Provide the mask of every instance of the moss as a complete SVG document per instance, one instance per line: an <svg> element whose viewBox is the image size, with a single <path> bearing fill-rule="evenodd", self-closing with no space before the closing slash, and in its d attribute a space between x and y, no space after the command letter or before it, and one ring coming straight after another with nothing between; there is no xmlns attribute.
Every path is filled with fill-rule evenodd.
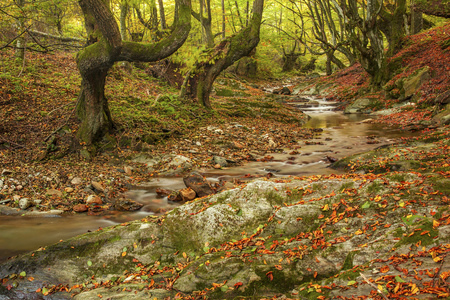
<svg viewBox="0 0 450 300"><path fill-rule="evenodd" d="M354 186L354 182L345 182L347 183L343 183L338 190L339 191L340 191L353 188Z"/></svg>
<svg viewBox="0 0 450 300"><path fill-rule="evenodd" d="M397 248L404 245L408 245L415 244L419 242L421 246L425 246L432 245L439 234L438 230L433 228L433 223L430 219L425 219L418 224L420 225L415 228L419 228L422 230L417 231L414 229L411 234L407 235L407 236L402 238L394 247ZM424 234L424 232L428 232Z"/></svg>
<svg viewBox="0 0 450 300"><path fill-rule="evenodd" d="M381 183L378 181L374 181L373 183L368 186L367 191L370 193L374 194L378 194L382 189L383 188Z"/></svg>
<svg viewBox="0 0 450 300"><path fill-rule="evenodd" d="M353 268L353 262L355 255L359 253L361 251L350 251L347 255L343 264L342 269L343 270L348 270Z"/></svg>
<svg viewBox="0 0 450 300"><path fill-rule="evenodd" d="M434 189L434 190L438 191L444 195L448 197L450 196L450 179L442 176L434 176L430 178L429 177L430 182L431 182Z"/></svg>
<svg viewBox="0 0 450 300"><path fill-rule="evenodd" d="M277 191L269 190L265 195L267 201L272 205L282 205L285 201L286 199L276 192Z"/></svg>

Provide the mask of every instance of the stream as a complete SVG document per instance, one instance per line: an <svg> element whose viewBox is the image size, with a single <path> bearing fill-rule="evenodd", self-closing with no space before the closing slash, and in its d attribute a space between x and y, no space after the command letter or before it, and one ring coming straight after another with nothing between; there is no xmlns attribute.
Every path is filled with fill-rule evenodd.
<svg viewBox="0 0 450 300"><path fill-rule="evenodd" d="M315 175L323 175L342 172L328 168L330 161L327 157L334 159L339 159L352 154L368 151L383 145L392 143L395 139L405 135L405 132L385 127L381 124L374 124L361 122L369 117L362 115L345 115L341 112L332 111L334 106L328 102L315 99L314 105L307 105L303 102L290 104L306 113L312 117L304 127L310 128L323 129L323 132L307 142L300 142L301 147L293 155L292 150L280 153L272 153L273 160L267 162L255 161L242 166L221 169L205 170L201 172L211 181L224 180L228 181L240 178L247 174L254 176L264 176L270 173L275 177L282 177L290 175L302 176ZM184 187L183 179L179 177L173 178L156 178L143 186L143 189L129 191L128 196L132 199L143 203L144 207L138 212L109 216L98 217L81 214L63 216L31 217L21 217L0 215L0 262L11 256L26 252L90 231L94 231L100 228L145 217L157 209L168 210L180 204L171 203L165 198L158 198L156 192L157 188L178 190Z"/></svg>

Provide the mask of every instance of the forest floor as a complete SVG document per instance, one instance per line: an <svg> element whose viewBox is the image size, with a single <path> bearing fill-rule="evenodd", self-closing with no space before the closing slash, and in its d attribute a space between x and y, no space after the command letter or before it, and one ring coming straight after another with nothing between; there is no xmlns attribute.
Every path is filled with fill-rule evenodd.
<svg viewBox="0 0 450 300"><path fill-rule="evenodd" d="M304 114L285 105L290 96L280 97L264 92L264 88L283 84L249 79L242 80L229 73L218 79L212 101L214 110L208 111L174 97L175 90L145 73L147 69L133 68L131 73L116 66L110 74L106 92L118 130L105 138L96 156L86 155L86 146L76 141L75 134L78 124L74 112L80 80L72 53L41 54L28 52L25 64L17 63L11 51L1 51L0 110L1 203L18 211L20 199L27 198L34 200L34 210L59 210L71 213L77 205L84 205L92 190L104 192L102 202L87 205L88 214L104 214L116 209L114 203L128 187L148 181L162 173L180 176L185 173L181 165L171 165L167 157L181 156L190 159L191 169L204 169L218 167L212 158L218 155L239 165L255 159L270 159L270 153L284 149L296 151L299 141L313 138L314 131L300 127L307 120ZM448 208L450 167L449 154L450 128L432 118L445 110L444 105L434 101L450 87L449 71L450 61L448 37L449 25L410 38L405 43L405 49L392 59L396 74L384 89L373 92L369 85L369 79L358 64L333 75L308 81L306 77L298 77L291 86L302 85L303 91L321 86L320 95L342 103L343 108L359 97L368 96L379 101L371 110L390 108L406 100L400 98L405 88L396 83L427 65L433 77L422 84L414 105L408 105L388 115L383 115L373 121L402 126L407 130L423 130L419 137L406 139L395 147L341 161L341 166L365 182L364 175L355 175L367 172L368 180L376 173L389 172L394 166L414 173L425 180L438 179L430 190L420 190L420 196L425 195L439 202L439 212L426 217L434 220L424 234L439 236L437 230L449 225L450 219ZM442 269L449 251L448 244L441 244L437 250L427 249L436 264L431 283L427 286L402 282L397 275L383 278L383 285L397 298L421 294L449 297L449 272ZM321 299L324 290L313 280L310 285L299 291ZM133 160L142 153L159 159L153 166ZM397 259L405 261L422 255L420 244L417 240L414 255ZM407 198L399 202L385 203L398 209L410 205ZM407 191L409 186L401 182L391 192ZM321 207L323 211L330 212L338 208L330 205ZM383 292L373 291L373 298L381 299ZM358 283L349 279L346 289L350 289ZM405 217L405 224L412 225L411 215ZM361 212L372 204L360 203ZM347 175L333 177L339 181L347 179ZM389 271L383 265L380 276ZM237 97L218 96L220 92ZM344 287L326 286L330 290ZM2 282L11 289L7 279ZM270 272L265 275L272 281ZM368 200L378 201L375 196ZM211 291L205 288L205 295Z"/></svg>

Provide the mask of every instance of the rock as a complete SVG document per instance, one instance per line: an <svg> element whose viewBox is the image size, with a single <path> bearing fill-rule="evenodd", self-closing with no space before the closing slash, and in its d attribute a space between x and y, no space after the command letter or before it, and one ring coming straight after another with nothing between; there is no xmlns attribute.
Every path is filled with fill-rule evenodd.
<svg viewBox="0 0 450 300"><path fill-rule="evenodd" d="M42 202L42 200L40 199L34 199L33 201L34 205L40 205Z"/></svg>
<svg viewBox="0 0 450 300"><path fill-rule="evenodd" d="M360 98L356 100L353 103L346 107L345 111L344 109L344 114L348 114L365 113L371 112L371 107L373 107L377 104L378 100L370 98Z"/></svg>
<svg viewBox="0 0 450 300"><path fill-rule="evenodd" d="M101 198L99 196L95 195L89 195L86 199L86 204L101 205L103 204L103 202Z"/></svg>
<svg viewBox="0 0 450 300"><path fill-rule="evenodd" d="M168 197L168 199L169 201L178 202L183 200L181 195L180 192L176 191L172 192Z"/></svg>
<svg viewBox="0 0 450 300"><path fill-rule="evenodd" d="M22 185L18 185L16 188L16 190L20 191L21 189L22 191L23 187Z"/></svg>
<svg viewBox="0 0 450 300"><path fill-rule="evenodd" d="M95 181L91 181L91 184L94 189L96 189L93 191L104 192L105 190L105 189L102 184L99 183Z"/></svg>
<svg viewBox="0 0 450 300"><path fill-rule="evenodd" d="M119 199L121 200L117 200L114 204L114 208L117 210L124 211L134 211L138 210L143 207L143 204L137 202L129 199Z"/></svg>
<svg viewBox="0 0 450 300"><path fill-rule="evenodd" d="M190 201L195 199L196 197L196 193L193 189L189 188L184 188L186 189L181 189L180 192L181 196L183 201Z"/></svg>
<svg viewBox="0 0 450 300"><path fill-rule="evenodd" d="M13 171L8 169L3 169L1 174L2 176L7 175L9 175L13 173Z"/></svg>
<svg viewBox="0 0 450 300"><path fill-rule="evenodd" d="M221 169L222 168L220 164L216 164L212 167L215 169Z"/></svg>
<svg viewBox="0 0 450 300"><path fill-rule="evenodd" d="M2 189L4 185L4 181L2 180L0 180L0 191Z"/></svg>
<svg viewBox="0 0 450 300"><path fill-rule="evenodd" d="M212 160L214 164L218 164L221 167L226 167L228 166L228 162L227 161L224 157L218 156L213 156Z"/></svg>
<svg viewBox="0 0 450 300"><path fill-rule="evenodd" d="M173 194L173 190L158 188L157 188L155 192L157 193L157 195L162 197L170 195L172 192Z"/></svg>
<svg viewBox="0 0 450 300"><path fill-rule="evenodd" d="M82 179L79 177L75 177L71 180L71 184L74 185L78 185L82 183Z"/></svg>
<svg viewBox="0 0 450 300"><path fill-rule="evenodd" d="M87 205L83 204L78 204L74 206L73 207L73 211L79 213L88 211L88 209Z"/></svg>
<svg viewBox="0 0 450 300"><path fill-rule="evenodd" d="M450 90L447 90L447 91L441 94L437 97L435 98L434 102L438 104L449 104L450 102Z"/></svg>
<svg viewBox="0 0 450 300"><path fill-rule="evenodd" d="M46 194L52 196L54 195L60 197L62 196L62 192L58 190L54 189L51 189L47 190Z"/></svg>
<svg viewBox="0 0 450 300"><path fill-rule="evenodd" d="M25 210L31 206L31 202L30 199L26 198L21 198L18 203L19 207L21 210Z"/></svg>
<svg viewBox="0 0 450 300"><path fill-rule="evenodd" d="M161 162L162 164L166 163L166 169L160 172L161 174L169 176L170 175L174 175L186 172L187 171L192 168L192 164L190 159L187 157L180 155L169 155L165 157L164 157Z"/></svg>
<svg viewBox="0 0 450 300"><path fill-rule="evenodd" d="M125 166L123 170L124 170L125 173L129 176L133 175L132 174L133 169L131 167L127 166Z"/></svg>
<svg viewBox="0 0 450 300"><path fill-rule="evenodd" d="M420 69L419 69L408 77L403 79L404 99L407 99L413 96L419 89L423 83L431 78L430 66L426 66Z"/></svg>
<svg viewBox="0 0 450 300"><path fill-rule="evenodd" d="M240 143L235 141L233 141L232 144L233 148L239 149L243 149L244 147L245 146Z"/></svg>
<svg viewBox="0 0 450 300"><path fill-rule="evenodd" d="M195 191L197 197L202 197L214 194L214 190L211 186L201 174L197 172L192 172L187 176L183 178L184 184L185 182L186 187L190 188Z"/></svg>
<svg viewBox="0 0 450 300"><path fill-rule="evenodd" d="M66 187L65 190L66 193L72 193L74 190L74 188L70 187Z"/></svg>
<svg viewBox="0 0 450 300"><path fill-rule="evenodd" d="M283 95L291 95L291 92L289 88L288 87L284 87L280 90L280 94Z"/></svg>

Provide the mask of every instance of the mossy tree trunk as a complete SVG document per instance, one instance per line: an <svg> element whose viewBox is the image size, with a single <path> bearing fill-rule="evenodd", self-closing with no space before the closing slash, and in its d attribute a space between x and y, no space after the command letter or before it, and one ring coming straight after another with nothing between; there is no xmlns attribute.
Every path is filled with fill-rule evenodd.
<svg viewBox="0 0 450 300"><path fill-rule="evenodd" d="M191 4L190 0L176 0L179 7L179 16L174 25L174 29L170 35L158 42L149 44L122 41L119 28L115 19L108 7L108 0L80 0L79 4L83 12L90 45L80 51L77 55L77 65L81 75L82 81L77 110L77 115L81 121L81 125L77 134L80 140L90 145L100 141L106 132L115 128L104 91L108 71L116 61L143 61L148 62L160 60L169 56L182 46L187 37L190 30L190 16Z"/></svg>
<svg viewBox="0 0 450 300"><path fill-rule="evenodd" d="M418 9L417 10L429 15L433 15L446 18L450 18L450 1L448 0L415 0L414 3L414 9Z"/></svg>
<svg viewBox="0 0 450 300"><path fill-rule="evenodd" d="M196 100L200 104L211 109L210 95L214 81L223 70L230 66L241 58L249 55L259 42L259 36L263 10L264 4L264 0L255 0L253 4L253 13L252 18L248 26L244 28L235 35L224 40L214 48L206 52L206 58L201 61L197 61L193 68L187 75L181 91L181 96Z"/></svg>

